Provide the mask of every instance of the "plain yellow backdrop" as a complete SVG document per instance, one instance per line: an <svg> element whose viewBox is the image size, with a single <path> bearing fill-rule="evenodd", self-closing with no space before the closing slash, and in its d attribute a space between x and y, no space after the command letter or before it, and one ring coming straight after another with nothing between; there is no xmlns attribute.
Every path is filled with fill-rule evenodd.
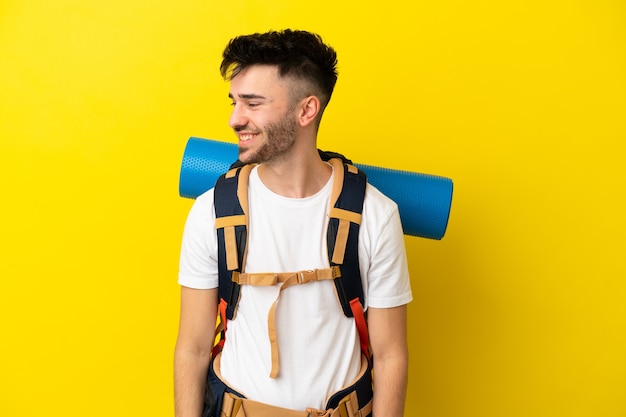
<svg viewBox="0 0 626 417"><path fill-rule="evenodd" d="M345 153L357 162L452 177L456 186L448 233L442 241L406 237L415 300L410 306L410 382L406 416L436 417L621 417L626 416L626 270L625 266L626 8L622 1L599 0L384 2L203 1L91 0L28 1L4 0L0 5L0 237L0 416L172 416L172 354L178 319L177 263L182 227L191 202L177 196L178 176L184 144L190 135L229 141L227 85L217 73L221 51L232 35L290 27L317 31L339 51L340 78L321 130L320 146Z"/></svg>

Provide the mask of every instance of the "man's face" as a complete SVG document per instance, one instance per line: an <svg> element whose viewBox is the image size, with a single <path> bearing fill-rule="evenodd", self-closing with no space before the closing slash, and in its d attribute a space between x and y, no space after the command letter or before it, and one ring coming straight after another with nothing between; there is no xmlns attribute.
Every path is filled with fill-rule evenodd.
<svg viewBox="0 0 626 417"><path fill-rule="evenodd" d="M289 81L278 78L276 66L256 65L245 69L231 80L229 96L232 100L233 108L229 123L239 138L239 159L245 163L260 163L276 161L286 156L295 142L297 127L293 106L289 98Z"/></svg>

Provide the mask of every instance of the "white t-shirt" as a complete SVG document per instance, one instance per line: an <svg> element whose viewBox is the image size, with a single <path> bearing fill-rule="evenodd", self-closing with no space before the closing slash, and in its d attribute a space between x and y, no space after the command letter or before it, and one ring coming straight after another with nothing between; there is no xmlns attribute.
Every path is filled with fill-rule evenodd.
<svg viewBox="0 0 626 417"><path fill-rule="evenodd" d="M329 396L353 381L360 369L360 351L359 338L354 319L345 317L338 302L333 281L328 280L293 286L282 292L276 308L276 325L280 370L277 378L270 378L271 354L268 333L268 312L278 293L279 287L242 286L236 318L230 321L221 360L221 373L227 384L250 399L290 409L303 410L308 407L323 409ZM244 272L291 272L329 267L326 238L332 177L322 190L310 197L298 199L284 197L274 193L264 186L255 168L251 173L249 183L249 209L248 250ZM368 183L359 235L359 261L365 297L365 307L388 308L404 305L412 300L403 235L397 205ZM218 287L217 256L217 239L214 223L213 189L197 198L189 214L184 231L180 261L179 284L200 290Z"/></svg>

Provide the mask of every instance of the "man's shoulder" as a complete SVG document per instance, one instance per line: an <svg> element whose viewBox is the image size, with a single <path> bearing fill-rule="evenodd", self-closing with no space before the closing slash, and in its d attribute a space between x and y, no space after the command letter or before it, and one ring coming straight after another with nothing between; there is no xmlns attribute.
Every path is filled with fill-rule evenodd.
<svg viewBox="0 0 626 417"><path fill-rule="evenodd" d="M188 215L188 222L194 223L198 223L202 224L208 221L213 221L214 215L214 190L215 189L211 188L198 196L193 203Z"/></svg>
<svg viewBox="0 0 626 417"><path fill-rule="evenodd" d="M399 217L398 205L374 186L368 183L366 189L364 204L362 213L363 217L362 226L376 232L372 232L375 234L382 231L393 217Z"/></svg>
<svg viewBox="0 0 626 417"><path fill-rule="evenodd" d="M383 193L377 188L369 182L366 187L365 200L365 204L377 207L384 209L388 211L393 211L398 209L397 203Z"/></svg>
<svg viewBox="0 0 626 417"><path fill-rule="evenodd" d="M194 206L198 205L200 206L213 205L214 197L214 188L211 188L198 196L194 202Z"/></svg>

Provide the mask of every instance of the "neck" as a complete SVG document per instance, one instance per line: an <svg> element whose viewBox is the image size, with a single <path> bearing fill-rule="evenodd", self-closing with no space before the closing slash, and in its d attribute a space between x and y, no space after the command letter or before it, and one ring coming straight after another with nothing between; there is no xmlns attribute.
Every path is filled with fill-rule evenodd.
<svg viewBox="0 0 626 417"><path fill-rule="evenodd" d="M258 172L261 179L268 188L275 193L290 198L304 198L313 195L322 189L330 178L332 172L332 168L320 158L316 148L304 153L299 155L295 155L288 159L261 164Z"/></svg>

